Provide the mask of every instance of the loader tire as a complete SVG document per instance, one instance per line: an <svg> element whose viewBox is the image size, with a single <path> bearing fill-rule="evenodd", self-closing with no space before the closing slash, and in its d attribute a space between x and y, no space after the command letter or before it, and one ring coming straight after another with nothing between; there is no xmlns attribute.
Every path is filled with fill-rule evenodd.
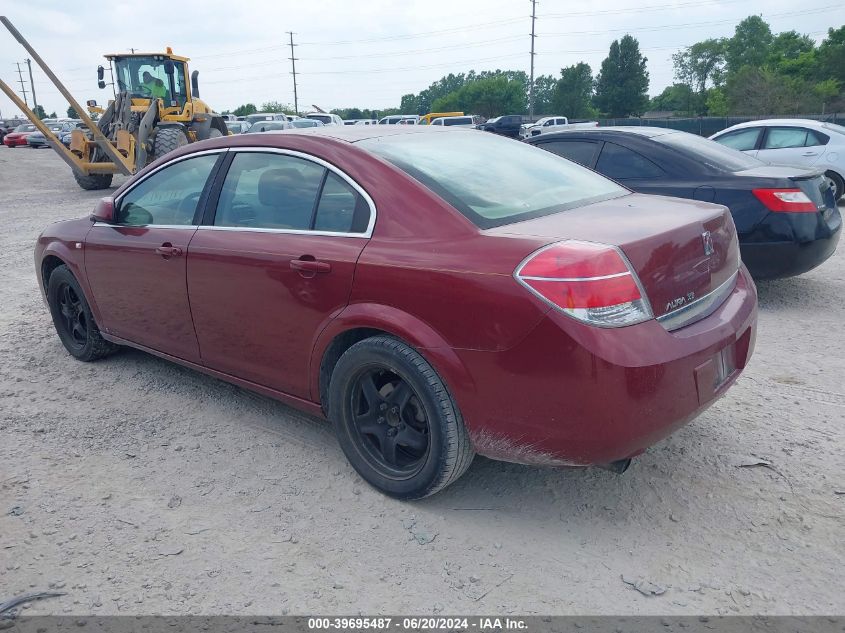
<svg viewBox="0 0 845 633"><path fill-rule="evenodd" d="M153 156L154 160L158 159L172 151L184 146L189 143L188 139L184 132L177 127L163 127L156 130L153 143Z"/></svg>
<svg viewBox="0 0 845 633"><path fill-rule="evenodd" d="M74 175L76 181L81 188L85 190L99 190L108 188L112 185L113 174L97 174L81 175L75 172Z"/></svg>

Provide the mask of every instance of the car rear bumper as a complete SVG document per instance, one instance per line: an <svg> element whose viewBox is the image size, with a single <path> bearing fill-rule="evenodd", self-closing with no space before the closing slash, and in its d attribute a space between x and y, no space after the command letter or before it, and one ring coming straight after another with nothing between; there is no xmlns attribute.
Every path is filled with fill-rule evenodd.
<svg viewBox="0 0 845 633"><path fill-rule="evenodd" d="M825 219L816 214L793 218L796 226L791 227L791 239L779 241L765 241L771 232L765 223L754 232L759 241L740 240L741 258L755 279L774 279L800 275L822 264L834 253L840 238L842 226L841 213L835 208ZM800 216L805 214L782 214L780 215ZM784 235L783 230L777 234Z"/></svg>
<svg viewBox="0 0 845 633"><path fill-rule="evenodd" d="M476 381L472 390L455 393L477 452L491 458L522 463L574 466L604 464L635 456L702 412L730 387L747 364L754 348L757 314L756 289L744 266L733 291L716 311L699 321L669 333L655 320L624 328L604 329L583 325L554 310L518 345L503 352L457 351Z"/></svg>
<svg viewBox="0 0 845 633"><path fill-rule="evenodd" d="M4 144L10 147L25 145L27 145L27 142L25 138L21 139L17 138L11 138L6 137L3 141L3 145Z"/></svg>

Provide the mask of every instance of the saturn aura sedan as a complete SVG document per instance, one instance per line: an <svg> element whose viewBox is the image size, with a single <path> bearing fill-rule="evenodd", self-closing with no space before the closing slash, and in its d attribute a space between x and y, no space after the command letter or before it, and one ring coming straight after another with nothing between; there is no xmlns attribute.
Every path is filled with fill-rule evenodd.
<svg viewBox="0 0 845 633"><path fill-rule="evenodd" d="M691 419L724 394L748 362L754 346L757 311L755 286L740 261L736 232L727 208L707 203L638 194L572 162L517 141L468 131L396 126L338 126L212 139L178 149L145 168L97 205L90 217L53 224L40 235L35 252L37 275L61 342L73 357L90 362L129 345L331 419L346 457L365 480L388 495L410 500L432 494L460 477L476 453L512 462L578 467L602 465L621 472L635 456Z"/></svg>

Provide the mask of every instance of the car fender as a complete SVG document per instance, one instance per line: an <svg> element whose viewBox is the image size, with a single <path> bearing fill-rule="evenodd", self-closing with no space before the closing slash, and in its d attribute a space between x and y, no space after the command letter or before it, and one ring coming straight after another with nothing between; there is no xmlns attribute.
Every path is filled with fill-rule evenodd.
<svg viewBox="0 0 845 633"><path fill-rule="evenodd" d="M324 355L333 340L345 332L359 328L377 329L399 338L414 348L427 360L438 373L453 395L458 387L462 391L475 390L475 385L470 373L455 352L437 332L426 323L403 311L391 306L372 303L356 303L348 306L325 326L318 335L313 346L309 367L311 399L317 403L320 399L320 370Z"/></svg>
<svg viewBox="0 0 845 633"><path fill-rule="evenodd" d="M85 242L88 231L78 238L63 236L49 235L49 228L38 240L35 253L36 273L42 295L46 303L46 288L42 274L42 267L44 260L48 257L53 256L61 260L72 273L80 285L96 322L102 324L101 315L88 282L84 267L84 258Z"/></svg>

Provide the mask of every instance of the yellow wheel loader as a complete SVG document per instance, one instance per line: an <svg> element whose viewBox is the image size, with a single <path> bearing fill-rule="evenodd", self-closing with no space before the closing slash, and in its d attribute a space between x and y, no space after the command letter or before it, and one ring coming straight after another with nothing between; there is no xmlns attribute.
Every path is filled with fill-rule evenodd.
<svg viewBox="0 0 845 633"><path fill-rule="evenodd" d="M109 188L115 173L131 175L162 155L189 143L228 134L224 119L199 98L197 71L189 75L188 58L174 55L169 47L162 53L106 54L115 85L115 98L104 108L97 106L96 101L87 101L89 112L100 115L96 123L87 115L40 57L5 16L0 20L36 61L82 119L87 128L73 130L68 150L4 82L0 81L0 87L45 135L52 148L72 167L76 181L82 189L91 190ZM97 70L99 88L106 88L105 69L101 65Z"/></svg>

